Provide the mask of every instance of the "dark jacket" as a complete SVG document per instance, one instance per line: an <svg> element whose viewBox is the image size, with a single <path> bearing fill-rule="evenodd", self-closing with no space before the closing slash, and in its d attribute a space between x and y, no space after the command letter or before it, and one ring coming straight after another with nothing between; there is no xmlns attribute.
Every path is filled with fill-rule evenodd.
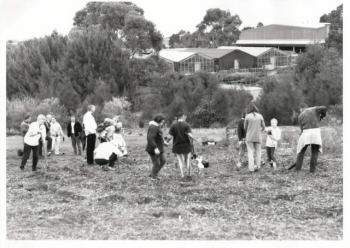
<svg viewBox="0 0 350 248"><path fill-rule="evenodd" d="M46 137L50 137L51 135L50 131L51 125L47 120L46 122L45 120L44 125L46 129Z"/></svg>
<svg viewBox="0 0 350 248"><path fill-rule="evenodd" d="M164 152L164 145L163 132L161 128L158 126L151 123L153 122L151 122L148 129L147 136L147 140L146 151L151 154L154 155L155 153L154 151L157 147L161 153Z"/></svg>
<svg viewBox="0 0 350 248"><path fill-rule="evenodd" d="M244 118L241 118L238 123L237 132L239 141L243 141L241 140L246 138L246 132L244 128Z"/></svg>
<svg viewBox="0 0 350 248"><path fill-rule="evenodd" d="M74 129L74 136L79 136L82 131L82 127L80 123L76 121L75 120ZM71 137L72 133L71 122L69 122L67 126L67 136L70 137Z"/></svg>
<svg viewBox="0 0 350 248"><path fill-rule="evenodd" d="M326 114L327 108L324 106L319 106L315 107L312 107L305 110L300 114L298 118L299 124L301 131L305 130L303 129L308 129L319 128L321 119L326 116Z"/></svg>

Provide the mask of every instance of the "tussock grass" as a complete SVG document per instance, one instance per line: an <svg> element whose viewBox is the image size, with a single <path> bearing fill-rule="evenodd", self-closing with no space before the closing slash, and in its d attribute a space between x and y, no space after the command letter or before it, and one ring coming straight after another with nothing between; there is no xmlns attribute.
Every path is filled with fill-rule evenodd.
<svg viewBox="0 0 350 248"><path fill-rule="evenodd" d="M136 145L131 148L130 157L117 163L119 167L116 171L105 172L97 166L89 167L79 167L83 162L83 157L72 156L69 148L62 149L67 155L49 157L50 171L42 169L34 175L30 170L31 163L29 160L24 171L19 170L20 159L16 156L16 149L7 150L7 238L11 240L71 239L112 240L277 240L338 240L343 238L343 181L342 158L330 150L319 156L319 167L315 174L308 173L309 158L307 156L301 173L294 173L285 169L295 161L295 148L289 145L281 146L276 153L279 163L277 171L265 166L257 173L249 174L247 168L236 171L234 166L236 159L235 139L231 139L227 147L221 143L215 146L197 146L197 153L209 161L211 167L200 172L194 167L194 181L186 183L180 183L176 157L167 150L166 155L168 162L160 174L160 181L151 181L148 176L151 165L143 146ZM292 136L297 135L293 128L286 128L282 144L293 140ZM44 167L44 161L40 160L38 166Z"/></svg>

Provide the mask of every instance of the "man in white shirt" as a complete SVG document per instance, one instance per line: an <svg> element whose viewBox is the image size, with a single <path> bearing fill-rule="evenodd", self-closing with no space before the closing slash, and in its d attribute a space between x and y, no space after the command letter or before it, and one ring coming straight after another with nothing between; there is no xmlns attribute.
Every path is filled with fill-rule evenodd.
<svg viewBox="0 0 350 248"><path fill-rule="evenodd" d="M43 144L44 149L45 149L46 141L45 139L46 135L46 129L43 123L44 123L46 119L44 115L39 115L36 122L31 123L27 132L24 138L24 148L22 161L20 167L21 170L24 170L24 167L27 161L30 156L31 151L33 151L32 171L36 171L37 170L37 166L39 149L39 139L42 138Z"/></svg>
<svg viewBox="0 0 350 248"><path fill-rule="evenodd" d="M85 128L86 140L87 164L89 165L93 165L94 163L94 153L96 138L96 133L97 125L95 121L95 119L92 114L95 112L96 108L94 105L90 105L89 104L87 113L84 115L83 119L83 123Z"/></svg>
<svg viewBox="0 0 350 248"><path fill-rule="evenodd" d="M113 141L105 142L101 143L94 151L95 155L95 162L101 166L106 170L114 170L115 168L114 169L115 161L116 163L118 157L123 157L123 153L119 150L118 146L118 142L115 140L111 140Z"/></svg>
<svg viewBox="0 0 350 248"><path fill-rule="evenodd" d="M63 139L64 142L64 134L62 130L61 125L57 122L55 117L52 117L50 128L50 130L52 141L52 150L54 150L55 154L55 155L59 155L59 148L61 136Z"/></svg>

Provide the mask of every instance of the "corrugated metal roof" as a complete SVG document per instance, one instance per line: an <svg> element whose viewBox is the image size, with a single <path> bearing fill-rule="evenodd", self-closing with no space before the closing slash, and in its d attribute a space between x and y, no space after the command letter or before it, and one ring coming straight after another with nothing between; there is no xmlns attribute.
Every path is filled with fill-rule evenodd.
<svg viewBox="0 0 350 248"><path fill-rule="evenodd" d="M162 50L159 52L159 56L168 60L175 62L179 62L191 56L196 54L196 52L190 52L176 51Z"/></svg>
<svg viewBox="0 0 350 248"><path fill-rule="evenodd" d="M220 49L229 50L227 49L235 50L239 50L249 54L256 57L270 50L270 49L274 49L271 47L247 47L229 46L224 46L217 48Z"/></svg>
<svg viewBox="0 0 350 248"><path fill-rule="evenodd" d="M258 28L262 28L270 26L286 26L290 27L307 28L316 28L316 29L325 27L326 25L330 25L330 23L308 23L306 24L295 25L281 24L271 24L260 27Z"/></svg>
<svg viewBox="0 0 350 248"><path fill-rule="evenodd" d="M254 44L269 45L305 45L319 43L323 43L326 41L323 39L314 40L304 39L306 40L302 39L261 39L257 40L239 40L235 43L240 45L245 44L250 45L248 44L256 45Z"/></svg>
<svg viewBox="0 0 350 248"><path fill-rule="evenodd" d="M184 51L189 52L198 52L212 58L216 58L214 59L220 58L232 52L232 50L230 49L227 50L223 49L217 50L219 49L213 48L188 48Z"/></svg>

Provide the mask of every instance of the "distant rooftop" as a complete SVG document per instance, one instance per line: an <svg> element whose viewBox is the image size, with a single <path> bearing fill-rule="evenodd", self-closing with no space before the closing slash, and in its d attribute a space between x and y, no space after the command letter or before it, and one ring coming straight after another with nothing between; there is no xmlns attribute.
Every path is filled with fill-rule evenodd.
<svg viewBox="0 0 350 248"><path fill-rule="evenodd" d="M248 45L254 45L258 44L269 45L303 45L319 43L325 43L325 39L317 39L313 40L307 39L257 39L253 40L237 40L236 44L241 45L243 44Z"/></svg>
<svg viewBox="0 0 350 248"><path fill-rule="evenodd" d="M225 50L239 50L246 53L256 57L272 49L276 49L275 48L269 47L248 47L230 46L220 46L222 47L218 47L218 50L222 49ZM282 53L283 53L283 51L279 51Z"/></svg>

